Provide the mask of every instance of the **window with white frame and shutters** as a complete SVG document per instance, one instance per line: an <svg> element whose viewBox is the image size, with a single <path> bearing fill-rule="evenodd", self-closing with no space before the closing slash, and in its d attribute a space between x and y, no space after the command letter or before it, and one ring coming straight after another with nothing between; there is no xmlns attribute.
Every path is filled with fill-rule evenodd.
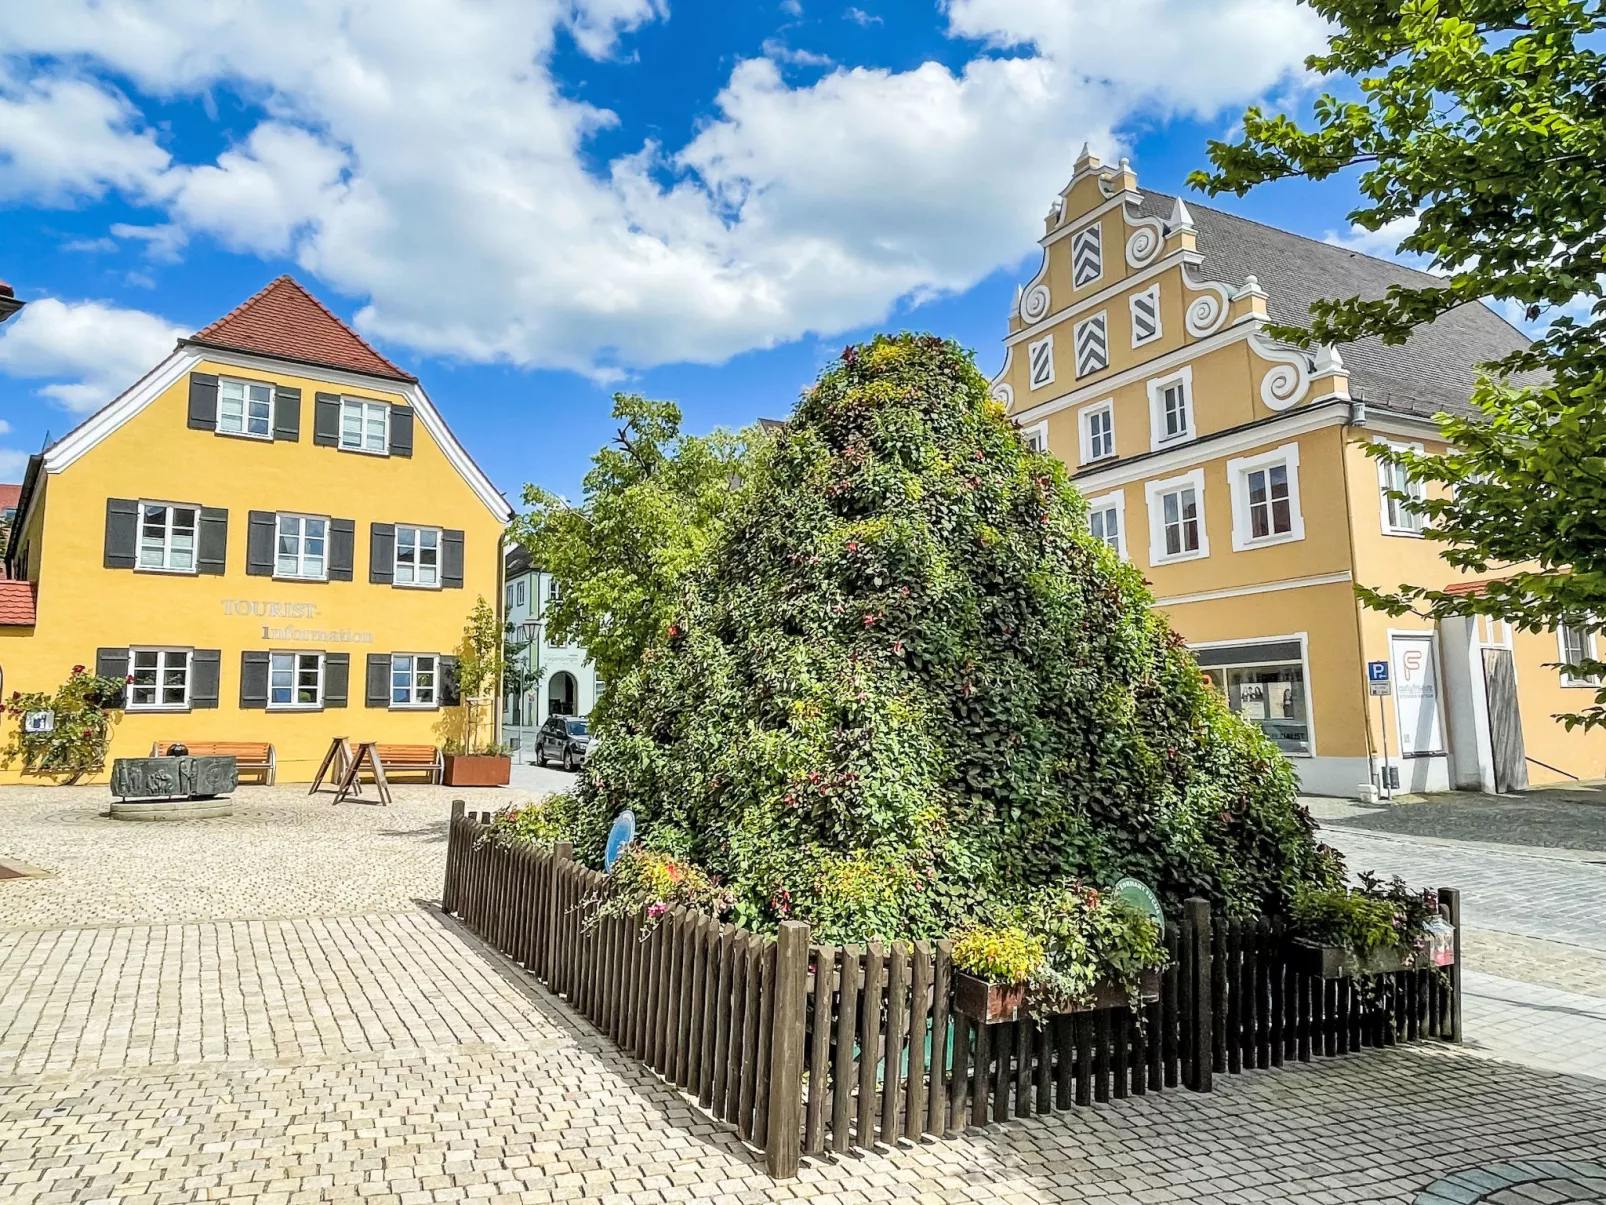
<svg viewBox="0 0 1606 1205"><path fill-rule="evenodd" d="M1149 286L1149 288L1131 295L1129 301L1132 329L1132 347L1138 347L1158 339L1162 333L1159 310L1159 283Z"/></svg>
<svg viewBox="0 0 1606 1205"><path fill-rule="evenodd" d="M269 692L267 705L269 709L317 708L323 704L324 657L321 652L298 652L272 652L269 656Z"/></svg>
<svg viewBox="0 0 1606 1205"><path fill-rule="evenodd" d="M389 453L389 427L391 406L386 403L344 397L341 401L339 446L344 449L383 454Z"/></svg>
<svg viewBox="0 0 1606 1205"><path fill-rule="evenodd" d="M1074 334L1076 373L1080 377L1108 368L1107 316L1102 312L1076 325Z"/></svg>
<svg viewBox="0 0 1606 1205"><path fill-rule="evenodd" d="M1087 228L1076 233L1072 239L1073 287L1080 288L1095 282L1102 274L1101 226L1096 222Z"/></svg>
<svg viewBox="0 0 1606 1205"><path fill-rule="evenodd" d="M325 517L279 513L277 517L275 576L282 577L322 580L327 576L327 545L329 520Z"/></svg>
<svg viewBox="0 0 1606 1205"><path fill-rule="evenodd" d="M441 529L397 524L395 531L395 553L394 584L405 586L434 587L441 584L440 563Z"/></svg>
<svg viewBox="0 0 1606 1205"><path fill-rule="evenodd" d="M431 654L394 654L391 659L391 683L390 704L395 707L433 707L437 703L439 658Z"/></svg>
<svg viewBox="0 0 1606 1205"><path fill-rule="evenodd" d="M1053 336L1048 335L1043 338L1029 344L1027 348L1029 369L1030 387L1034 390L1053 383L1054 379Z"/></svg>
<svg viewBox="0 0 1606 1205"><path fill-rule="evenodd" d="M197 570L196 544L199 507L158 502L141 502L139 506L140 518L138 565L140 569L193 573Z"/></svg>
<svg viewBox="0 0 1606 1205"><path fill-rule="evenodd" d="M1571 672L1584 662L1596 660L1594 632L1582 622L1576 620L1560 625L1557 630L1560 662L1562 666L1560 678L1562 686L1597 688L1601 685L1601 679L1596 675Z"/></svg>
<svg viewBox="0 0 1606 1205"><path fill-rule="evenodd" d="M128 710L186 709L190 703L191 650L167 648L135 648L129 650L129 678L125 692Z"/></svg>
<svg viewBox="0 0 1606 1205"><path fill-rule="evenodd" d="M1385 534L1418 536L1422 533L1424 516L1410 509L1407 500L1422 500L1426 495L1424 484L1410 476L1404 466L1380 462L1378 466L1383 528ZM1393 445L1423 451L1422 444Z"/></svg>
<svg viewBox="0 0 1606 1205"><path fill-rule="evenodd" d="M240 435L267 440L272 440L273 386L263 383L221 378L218 383L217 422L216 430L223 434Z"/></svg>

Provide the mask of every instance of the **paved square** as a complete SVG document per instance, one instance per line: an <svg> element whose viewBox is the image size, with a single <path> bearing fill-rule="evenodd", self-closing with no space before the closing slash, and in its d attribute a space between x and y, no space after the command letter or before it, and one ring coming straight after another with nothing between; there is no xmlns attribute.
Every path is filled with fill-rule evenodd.
<svg viewBox="0 0 1606 1205"><path fill-rule="evenodd" d="M0 793L0 854L56 872L53 879L0 881L0 1202L374 1202L396 1205L441 1201L667 1203L698 1200L737 1205L805 1197L851 1205L896 1201L1169 1203L1187 1201L1410 1202L1431 1184L1488 1165L1543 1159L1581 1166L1606 1151L1606 1081L1519 1067L1437 1045L1221 1078L1212 1096L1174 1091L848 1159L808 1161L796 1182L771 1183L758 1156L426 903L438 896L450 790L410 788L391 809L338 808L290 789L242 792L236 817L170 827L97 820L98 792Z"/></svg>

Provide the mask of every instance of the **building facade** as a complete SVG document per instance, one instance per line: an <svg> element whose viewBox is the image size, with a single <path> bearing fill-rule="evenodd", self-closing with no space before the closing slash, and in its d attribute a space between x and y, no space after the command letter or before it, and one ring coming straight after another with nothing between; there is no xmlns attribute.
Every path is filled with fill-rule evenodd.
<svg viewBox="0 0 1606 1205"><path fill-rule="evenodd" d="M513 638L524 650L519 654L520 668L530 676L532 684L526 691L509 691L504 694L502 720L503 740L512 747L514 757L521 762L535 761L535 733L551 715L589 716L602 686L583 646L554 644L547 638L546 609L555 598L556 582L551 575L533 567L527 550L517 545L506 553L503 606Z"/></svg>
<svg viewBox="0 0 1606 1205"><path fill-rule="evenodd" d="M295 282L283 277L188 340L131 388L29 463L6 556L13 590L28 594L26 613L0 606L0 672L5 690L54 690L78 664L127 682L111 756L148 755L156 743L222 740L273 743L280 781L310 780L333 738L439 745L462 734L453 668L468 614L480 594L495 605L501 596L502 535L512 510L452 435L417 380L381 356Z"/></svg>
<svg viewBox="0 0 1606 1205"><path fill-rule="evenodd" d="M1433 413L1468 410L1477 364L1527 344L1524 336L1484 306L1461 307L1396 348L1369 343L1308 352L1266 338L1267 321L1303 324L1311 302L1324 296L1381 296L1391 283L1423 280L1410 269L1140 189L1128 164L1107 167L1085 151L1046 219L1041 267L1017 296L994 393L1030 443L1064 460L1089 504L1091 531L1145 574L1161 607L1234 711L1260 726L1292 760L1307 792L1362 796L1388 783L1400 790L1507 789L1543 782L1606 776L1606 734L1567 733L1551 716L1586 704L1584 684L1560 669L1597 638L1588 630L1527 634L1481 620L1429 621L1368 611L1355 598L1355 583L1391 588L1402 583L1477 589L1477 581L1452 570L1385 490L1420 488L1389 476L1364 451L1376 439L1442 450ZM1367 663L1389 664L1392 694L1369 694Z"/></svg>

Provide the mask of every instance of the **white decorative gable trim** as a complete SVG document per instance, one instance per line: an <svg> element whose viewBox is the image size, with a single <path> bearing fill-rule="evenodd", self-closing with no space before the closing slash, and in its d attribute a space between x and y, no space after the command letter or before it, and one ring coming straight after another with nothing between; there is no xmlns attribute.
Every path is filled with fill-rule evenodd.
<svg viewBox="0 0 1606 1205"><path fill-rule="evenodd" d="M1226 320L1232 295L1230 286L1216 281L1195 281L1185 265L1182 271L1183 284L1189 291L1200 295L1188 301L1185 313L1185 324L1189 333L1197 338L1202 338L1219 330Z"/></svg>
<svg viewBox="0 0 1606 1205"><path fill-rule="evenodd" d="M1051 303L1051 298L1046 279L1049 265L1048 253L1045 249L1038 271L1019 296L1017 311L1023 323L1031 325L1039 321L1048 315Z"/></svg>
<svg viewBox="0 0 1606 1205"><path fill-rule="evenodd" d="M370 393L384 393L403 398L452 465L489 510L503 523L511 521L513 509L457 440L419 384L388 380L233 351L182 346L128 390L101 409L44 452L43 468L50 474L63 471L133 418L203 361L266 374L298 373L317 380Z"/></svg>
<svg viewBox="0 0 1606 1205"><path fill-rule="evenodd" d="M1258 329L1250 334L1249 342L1252 351L1262 359L1271 362L1272 366L1261 377L1259 393L1262 403L1275 412L1285 410L1301 401L1309 390L1311 378L1310 361L1305 352L1299 349L1283 347L1269 342Z"/></svg>

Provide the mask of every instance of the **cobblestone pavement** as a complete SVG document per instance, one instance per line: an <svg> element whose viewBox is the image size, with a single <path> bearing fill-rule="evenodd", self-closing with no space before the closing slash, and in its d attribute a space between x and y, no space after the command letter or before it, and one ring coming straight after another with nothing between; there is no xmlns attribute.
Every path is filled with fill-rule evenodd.
<svg viewBox="0 0 1606 1205"><path fill-rule="evenodd" d="M1516 796L1462 792L1408 797L1410 801L1389 806L1352 808L1338 823L1359 830L1537 847L1549 847L1588 851L1606 851L1606 784L1540 788Z"/></svg>
<svg viewBox="0 0 1606 1205"><path fill-rule="evenodd" d="M56 871L56 879L0 882L0 1205L111 1201L145 1205L221 1199L267 1205L359 1200L384 1205L458 1201L751 1204L803 1197L851 1205L883 1201L1156 1204L1189 1201L1410 1202L1438 1181L1485 1166L1546 1159L1582 1165L1606 1149L1606 1081L1517 1067L1442 1046L1403 1048L1219 1079L1214 1095L1173 1091L842 1160L808 1160L798 1180L775 1185L736 1137L616 1050L500 957L419 901L438 894L443 849L438 826L453 792L414 788L389 811L330 806L285 792L242 793L242 811L230 820L171 826L97 822L88 792L14 801L0 792L0 853ZM476 793L476 809L510 796Z"/></svg>

